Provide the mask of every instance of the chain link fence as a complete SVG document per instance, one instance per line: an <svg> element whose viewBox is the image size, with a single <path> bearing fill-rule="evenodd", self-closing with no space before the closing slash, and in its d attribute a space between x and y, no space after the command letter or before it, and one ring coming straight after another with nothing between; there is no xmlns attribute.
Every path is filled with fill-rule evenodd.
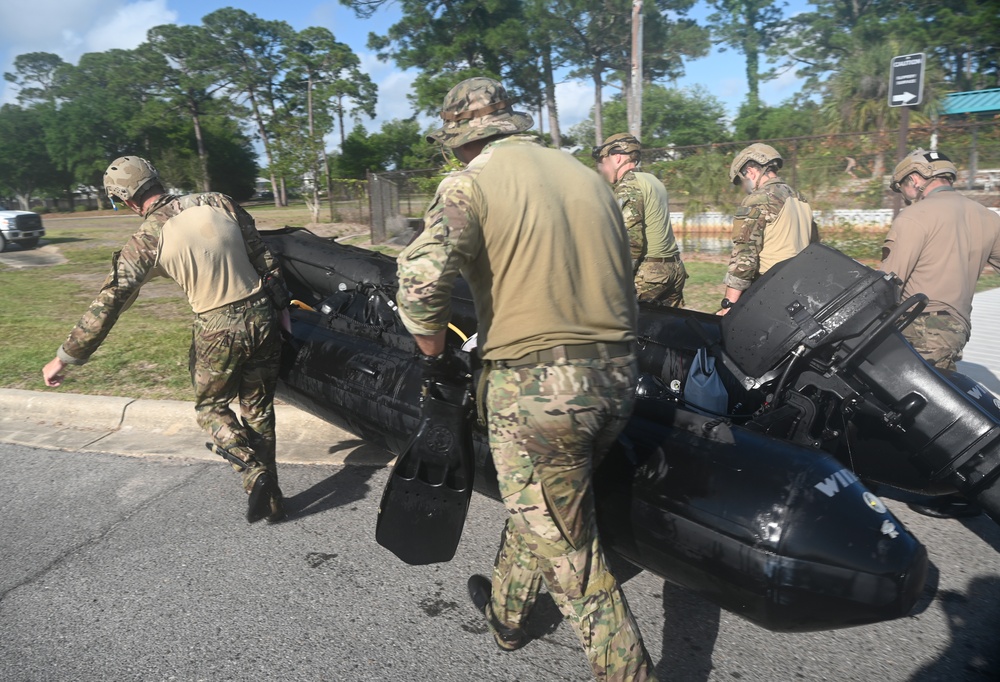
<svg viewBox="0 0 1000 682"><path fill-rule="evenodd" d="M781 176L810 200L823 240L857 258L878 257L882 240L894 213L895 194L887 188L897 157L898 130L889 130L882 133L851 133L763 140L781 152L784 161ZM642 168L662 179L669 192L672 226L685 252L724 253L731 248L732 213L742 200L741 190L729 183L729 167L736 153L751 142L746 141L642 150ZM909 127L906 149L935 147L950 157L959 169L956 187L972 198L990 207L1000 206L1000 127L992 120ZM421 219L443 175L438 170L424 170L371 174L369 181L373 244L388 240L406 242L421 228ZM589 167L594 165L588 153L580 152L577 157Z"/></svg>

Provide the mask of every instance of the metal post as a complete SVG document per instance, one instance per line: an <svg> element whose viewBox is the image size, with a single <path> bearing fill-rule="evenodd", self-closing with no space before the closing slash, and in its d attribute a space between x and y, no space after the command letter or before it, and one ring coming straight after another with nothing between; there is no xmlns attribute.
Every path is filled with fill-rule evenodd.
<svg viewBox="0 0 1000 682"><path fill-rule="evenodd" d="M906 155L907 149L907 144L909 120L909 113L910 107L902 106L900 114L900 123L896 159L893 166L901 160ZM894 220L901 209L902 201L902 195L899 193L894 193L893 216Z"/></svg>
<svg viewBox="0 0 1000 682"><path fill-rule="evenodd" d="M969 158L969 164L967 184L967 190L973 190L978 163L978 151L977 147L978 125L973 125L972 130L971 148Z"/></svg>

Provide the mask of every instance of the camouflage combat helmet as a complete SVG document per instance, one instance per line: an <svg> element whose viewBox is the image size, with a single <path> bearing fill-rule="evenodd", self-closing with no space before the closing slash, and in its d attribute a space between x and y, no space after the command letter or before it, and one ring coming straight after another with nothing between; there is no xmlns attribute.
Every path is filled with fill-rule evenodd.
<svg viewBox="0 0 1000 682"><path fill-rule="evenodd" d="M929 151L919 148L911 152L900 161L894 169L890 185L890 189L895 192L900 193L900 183L914 171L926 179L930 179L934 177L950 175L953 179L957 177L957 169L953 162L945 155L936 151Z"/></svg>
<svg viewBox="0 0 1000 682"><path fill-rule="evenodd" d="M639 153L641 150L641 145L638 139L630 133L618 133L607 138L602 145L593 147L592 152L592 157L596 160L615 154L625 154L630 155Z"/></svg>
<svg viewBox="0 0 1000 682"><path fill-rule="evenodd" d="M427 135L427 141L440 143L449 148L454 148L477 140L499 135L523 132L532 127L533 119L529 114L513 111L510 100L503 85L494 79L482 77L475 77L464 80L450 90L444 99L441 117L445 122L441 128Z"/></svg>
<svg viewBox="0 0 1000 682"><path fill-rule="evenodd" d="M735 185L741 184L739 173L748 161L753 161L765 167L770 163L774 162L777 168L781 168L783 161L779 152L771 146L761 143L754 143L745 148L738 153L731 164L729 175L731 182Z"/></svg>
<svg viewBox="0 0 1000 682"><path fill-rule="evenodd" d="M116 159L110 165L106 171L104 177L105 189L109 197L116 197L122 200L130 200L141 193L151 185L159 182L159 174L149 161L136 156L124 156Z"/></svg>

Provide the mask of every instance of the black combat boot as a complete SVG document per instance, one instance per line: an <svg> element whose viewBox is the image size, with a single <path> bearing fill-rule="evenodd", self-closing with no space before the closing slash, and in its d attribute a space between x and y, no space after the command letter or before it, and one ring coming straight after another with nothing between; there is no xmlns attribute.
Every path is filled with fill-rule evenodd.
<svg viewBox="0 0 1000 682"><path fill-rule="evenodd" d="M265 471L257 477L249 493L246 518L249 523L254 523L266 517L273 515L271 500L277 495L280 500L281 493L274 476L270 473Z"/></svg>
<svg viewBox="0 0 1000 682"><path fill-rule="evenodd" d="M500 623L493 613L490 604L492 587L489 579L481 575L472 575L468 581L468 589L471 600L478 611L486 616L489 628L493 634L498 647L503 651L507 652L514 651L526 645L531 640L523 628L510 628Z"/></svg>
<svg viewBox="0 0 1000 682"><path fill-rule="evenodd" d="M286 513L284 508L282 491L275 483L274 491L269 500L269 512L265 520L270 524L281 522L286 518Z"/></svg>

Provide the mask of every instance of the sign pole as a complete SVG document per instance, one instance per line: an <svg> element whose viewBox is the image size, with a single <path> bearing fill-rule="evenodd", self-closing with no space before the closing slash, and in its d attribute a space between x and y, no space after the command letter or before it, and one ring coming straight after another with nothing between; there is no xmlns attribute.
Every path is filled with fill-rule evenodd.
<svg viewBox="0 0 1000 682"><path fill-rule="evenodd" d="M898 136L896 164L906 155L907 151L908 128L909 122L909 113L910 107L902 107L900 114L900 124ZM894 193L893 220L897 216L901 209L902 197L901 193Z"/></svg>
<svg viewBox="0 0 1000 682"><path fill-rule="evenodd" d="M921 104L923 95L924 68L926 61L924 52L897 56L891 59L888 103L889 107L901 107L896 163L902 159L907 151L907 144L910 108ZM893 219L900 212L902 200L901 194L895 192L893 214Z"/></svg>

